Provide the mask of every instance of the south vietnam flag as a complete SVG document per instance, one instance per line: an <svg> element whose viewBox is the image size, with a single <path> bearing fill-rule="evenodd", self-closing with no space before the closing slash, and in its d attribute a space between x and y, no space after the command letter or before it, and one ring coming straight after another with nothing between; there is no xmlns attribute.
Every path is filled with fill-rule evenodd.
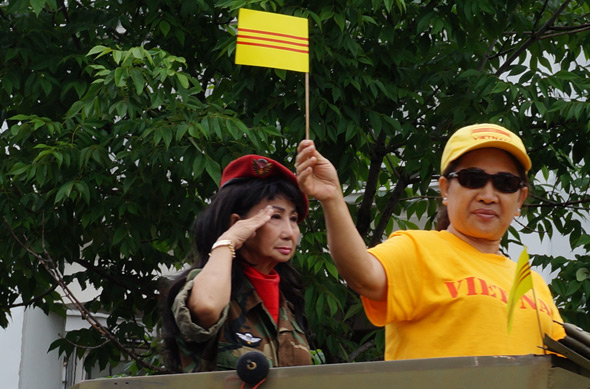
<svg viewBox="0 0 590 389"><path fill-rule="evenodd" d="M276 68L304 72L309 72L308 20L304 18L246 9L240 9L238 16L238 31L235 60L236 64Z"/></svg>
<svg viewBox="0 0 590 389"><path fill-rule="evenodd" d="M529 254L525 245L517 263L514 281L507 302L507 323L508 333L510 333L512 325L514 309L516 306L519 300L528 290L533 289L532 272L529 262Z"/></svg>

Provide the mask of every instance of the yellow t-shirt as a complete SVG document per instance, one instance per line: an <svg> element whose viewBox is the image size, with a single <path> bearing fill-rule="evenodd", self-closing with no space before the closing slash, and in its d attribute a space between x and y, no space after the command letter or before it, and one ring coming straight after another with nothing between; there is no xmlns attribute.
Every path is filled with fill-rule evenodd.
<svg viewBox="0 0 590 389"><path fill-rule="evenodd" d="M542 344L535 304L538 308L542 330L556 340L566 336L563 327L552 320L563 322L555 305L548 287L538 272L533 274L533 283L537 299L536 305L532 291L528 291L515 307L512 329L509 335L507 329L507 300L515 274L516 262L500 255L482 253L467 243L447 231L396 231L386 241L368 250L373 255L381 262L387 274L388 292L387 301L378 301L362 298L366 314L373 324L386 327L385 360L462 356L542 354Z"/></svg>

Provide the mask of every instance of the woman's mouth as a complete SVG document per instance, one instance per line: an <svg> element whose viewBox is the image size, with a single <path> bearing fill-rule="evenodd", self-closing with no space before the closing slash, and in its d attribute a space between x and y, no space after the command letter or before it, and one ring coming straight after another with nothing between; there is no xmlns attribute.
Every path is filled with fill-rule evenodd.
<svg viewBox="0 0 590 389"><path fill-rule="evenodd" d="M285 255L289 255L292 251L293 250L289 247L278 247L277 249L281 254Z"/></svg>
<svg viewBox="0 0 590 389"><path fill-rule="evenodd" d="M497 216L496 212L490 209L477 209L473 211L473 214L476 214L474 215L484 218L493 218Z"/></svg>

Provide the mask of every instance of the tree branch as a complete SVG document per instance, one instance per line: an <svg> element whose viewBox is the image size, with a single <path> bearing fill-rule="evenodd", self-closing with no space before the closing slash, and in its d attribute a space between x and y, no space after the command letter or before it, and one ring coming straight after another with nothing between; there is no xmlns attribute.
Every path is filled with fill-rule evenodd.
<svg viewBox="0 0 590 389"><path fill-rule="evenodd" d="M81 265L85 268L94 272L95 272L106 279L110 281L114 284L120 286L133 292L129 283L124 281L101 268L96 266L88 261L78 258L74 262ZM153 290L142 289L138 287L134 291L137 293L145 294L147 296L155 297Z"/></svg>
<svg viewBox="0 0 590 389"><path fill-rule="evenodd" d="M383 159L385 152L383 145L385 138L385 131L381 131L377 140L375 141L374 146L370 151L370 163L368 176L366 180L365 189L363 197L357 213L357 229L361 236L365 236L367 234L371 221L371 210L377 190L379 173L380 173Z"/></svg>
<svg viewBox="0 0 590 389"><path fill-rule="evenodd" d="M575 28L577 29L565 29L560 31L562 32L558 32L550 34L546 34L540 37L539 39L547 39L559 36L565 35L574 34L590 30L590 25L584 25L586 26Z"/></svg>
<svg viewBox="0 0 590 389"><path fill-rule="evenodd" d="M44 267L61 288L65 296L80 313L82 318L88 322L90 326L100 333L108 341L104 343L112 342L120 351L134 360L140 365L161 373L169 373L169 371L158 366L153 365L143 360L141 356L128 349L105 327L92 314L74 295L68 287L54 261L46 249L45 245L44 216L42 223L42 255L33 250L31 245L26 236L23 236L24 242L19 239L5 217L4 221L8 228L12 236L23 249L29 254L38 260L40 264Z"/></svg>
<svg viewBox="0 0 590 389"><path fill-rule="evenodd" d="M61 13L62 13L67 24L70 24L70 20L68 12L67 7L64 0L60 0L60 5ZM72 34L71 37L75 44L78 51L81 51L82 47L82 45L78 37L74 34Z"/></svg>
<svg viewBox="0 0 590 389"><path fill-rule="evenodd" d="M21 303L9 305L8 304L7 308L10 309L22 306L28 306L40 300L44 297L51 293L56 289L58 285L56 284L49 289L40 295L36 296L33 298L27 301Z"/></svg>
<svg viewBox="0 0 590 389"><path fill-rule="evenodd" d="M110 342L109 338L99 345L95 346L86 346L73 342L65 337L65 336L61 334L57 334L59 335L61 339L77 348L79 348L87 350L97 349L104 346L105 345Z"/></svg>
<svg viewBox="0 0 590 389"><path fill-rule="evenodd" d="M531 45L539 39L541 35L551 27L557 18L569 4L572 0L566 0L544 25L537 31L532 33L530 37L515 51L495 73L497 75L499 75L506 71L513 61L517 58Z"/></svg>
<svg viewBox="0 0 590 389"><path fill-rule="evenodd" d="M580 204L590 204L590 199L585 199L574 201L556 202L546 199L539 198L534 196L545 203L527 204L523 204L523 207L532 208L554 208L561 207L575 209L584 210L588 210L588 208L578 207L572 207Z"/></svg>
<svg viewBox="0 0 590 389"><path fill-rule="evenodd" d="M586 31L590 29L590 23L574 26L551 26L547 31L553 31L553 33L548 32L542 35L537 38L540 40L562 35L573 34ZM493 58L499 56L511 50L506 50L489 58ZM504 33L510 35L514 35L517 33L514 31L508 31ZM534 31L526 31L525 34L534 34Z"/></svg>
<svg viewBox="0 0 590 389"><path fill-rule="evenodd" d="M350 354L348 360L349 363L354 362L357 357L364 352L374 347L375 345L375 340L371 339L352 352Z"/></svg>
<svg viewBox="0 0 590 389"><path fill-rule="evenodd" d="M404 173L403 173L398 180L394 189L391 193L384 208L381 213L379 221L375 229L369 245L371 247L381 242L383 234L395 207L398 203L405 189L410 182L410 178Z"/></svg>
<svg viewBox="0 0 590 389"><path fill-rule="evenodd" d="M542 17L542 16L546 9L549 0L545 0L542 7L539 11L536 16L535 21L533 28L534 29L537 27Z"/></svg>

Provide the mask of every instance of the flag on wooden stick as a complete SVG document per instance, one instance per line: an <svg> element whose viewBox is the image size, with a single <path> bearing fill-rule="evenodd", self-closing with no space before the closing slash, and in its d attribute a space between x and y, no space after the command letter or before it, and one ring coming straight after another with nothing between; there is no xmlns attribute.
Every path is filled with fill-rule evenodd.
<svg viewBox="0 0 590 389"><path fill-rule="evenodd" d="M240 9L238 16L238 32L235 59L236 64L276 68L309 73L309 55L308 22L306 18L296 17L247 9Z"/></svg>
<svg viewBox="0 0 590 389"><path fill-rule="evenodd" d="M524 247L516 266L515 278L510 291L507 304L508 333L510 333L512 325L514 309L517 303L520 299L528 290L533 289L532 273L529 261L529 256L526 247Z"/></svg>

